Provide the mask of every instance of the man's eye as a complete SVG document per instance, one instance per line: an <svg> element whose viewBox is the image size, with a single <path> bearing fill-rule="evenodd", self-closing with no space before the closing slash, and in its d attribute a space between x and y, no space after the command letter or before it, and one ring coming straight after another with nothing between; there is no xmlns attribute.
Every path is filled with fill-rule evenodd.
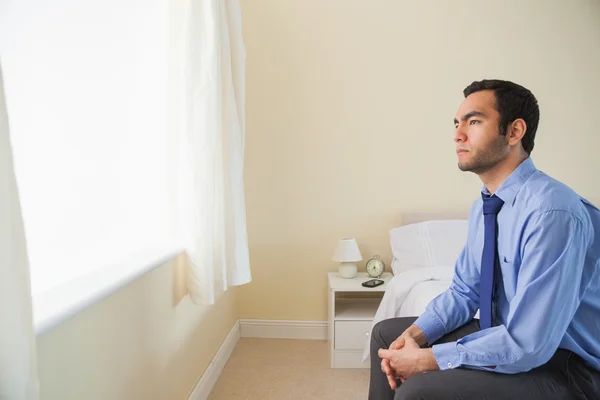
<svg viewBox="0 0 600 400"><path fill-rule="evenodd" d="M468 122L470 123L468 124L473 125L480 122L481 121L476 120L472 120Z"/></svg>

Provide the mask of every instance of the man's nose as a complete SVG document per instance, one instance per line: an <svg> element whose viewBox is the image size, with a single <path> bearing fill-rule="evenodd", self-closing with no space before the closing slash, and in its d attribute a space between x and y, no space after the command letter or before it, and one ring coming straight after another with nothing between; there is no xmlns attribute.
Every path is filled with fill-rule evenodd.
<svg viewBox="0 0 600 400"><path fill-rule="evenodd" d="M466 140L466 136L464 127L462 125L458 125L455 130L453 136L453 141L457 143L462 142L464 142Z"/></svg>

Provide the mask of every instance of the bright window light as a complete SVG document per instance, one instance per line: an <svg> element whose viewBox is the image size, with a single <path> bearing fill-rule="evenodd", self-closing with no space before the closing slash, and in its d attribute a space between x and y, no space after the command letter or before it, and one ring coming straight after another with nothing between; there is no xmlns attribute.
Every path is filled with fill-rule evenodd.
<svg viewBox="0 0 600 400"><path fill-rule="evenodd" d="M52 0L5 0L0 7L0 60L3 64L10 129L16 172L24 219L34 295L96 269L111 265L145 249L164 242L168 237L168 227L167 46L168 1L164 0Z"/></svg>

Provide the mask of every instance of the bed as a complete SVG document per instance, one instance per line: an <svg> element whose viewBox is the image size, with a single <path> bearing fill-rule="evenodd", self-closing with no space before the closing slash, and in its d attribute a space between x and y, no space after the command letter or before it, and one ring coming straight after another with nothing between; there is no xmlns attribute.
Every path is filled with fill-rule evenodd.
<svg viewBox="0 0 600 400"><path fill-rule="evenodd" d="M382 320L395 317L419 316L430 301L448 288L453 276L455 262L466 241L467 235L468 213L411 213L402 216L402 224L390 231L390 243L392 254L391 268L394 275L389 283L373 320L372 326ZM369 359L370 336L366 338L363 356L363 362Z"/></svg>

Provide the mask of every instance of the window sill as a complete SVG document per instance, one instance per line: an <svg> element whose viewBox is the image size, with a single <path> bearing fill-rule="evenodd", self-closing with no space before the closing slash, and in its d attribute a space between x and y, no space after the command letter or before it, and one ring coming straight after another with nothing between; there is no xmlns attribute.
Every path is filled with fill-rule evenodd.
<svg viewBox="0 0 600 400"><path fill-rule="evenodd" d="M55 327L137 279L146 273L164 264L182 253L184 249L174 245L164 245L155 247L139 254L122 263L98 270L37 295L33 296L33 304L34 324L36 335L40 335Z"/></svg>

